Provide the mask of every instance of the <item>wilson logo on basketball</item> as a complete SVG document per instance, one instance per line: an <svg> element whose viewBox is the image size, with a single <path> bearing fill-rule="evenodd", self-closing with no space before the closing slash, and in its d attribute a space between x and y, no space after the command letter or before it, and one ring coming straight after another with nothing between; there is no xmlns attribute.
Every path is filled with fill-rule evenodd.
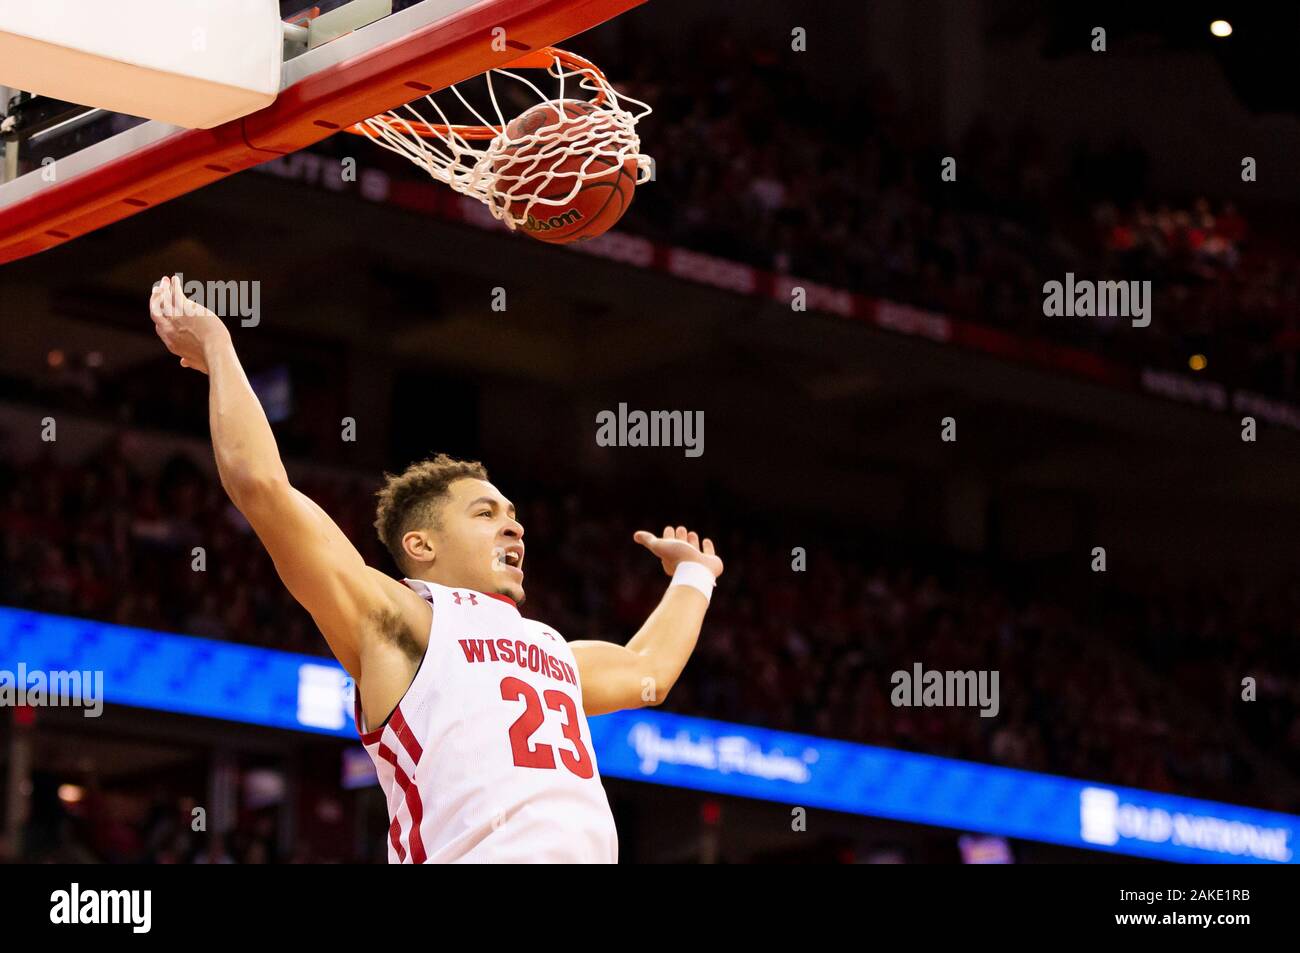
<svg viewBox="0 0 1300 953"><path fill-rule="evenodd" d="M542 231L561 228L583 220L583 214L578 209L569 209L565 213L545 219L539 219L530 212L526 220L520 227L528 231Z"/></svg>

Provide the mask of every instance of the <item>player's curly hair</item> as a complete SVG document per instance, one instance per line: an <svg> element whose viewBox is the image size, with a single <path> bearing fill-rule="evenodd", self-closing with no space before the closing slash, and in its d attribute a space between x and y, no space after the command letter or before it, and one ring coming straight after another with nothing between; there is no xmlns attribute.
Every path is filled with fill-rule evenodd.
<svg viewBox="0 0 1300 953"><path fill-rule="evenodd" d="M488 481L488 472L481 462L455 459L443 452L432 457L410 465L399 475L384 472L384 485L377 491L377 512L374 526L380 539L402 572L409 571L401 541L405 533L418 529L438 528L438 504L446 498L451 483L464 477Z"/></svg>

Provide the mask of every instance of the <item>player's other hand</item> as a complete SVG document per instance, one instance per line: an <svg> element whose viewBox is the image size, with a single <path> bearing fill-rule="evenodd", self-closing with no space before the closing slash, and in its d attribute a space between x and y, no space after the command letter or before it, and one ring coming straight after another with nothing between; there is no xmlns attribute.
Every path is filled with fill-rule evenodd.
<svg viewBox="0 0 1300 953"><path fill-rule="evenodd" d="M229 332L220 319L210 310L185 297L179 277L164 277L155 287L150 299L150 312L158 335L169 351L180 358L181 366L193 368L203 373L209 373L205 355L207 347L214 342L228 340Z"/></svg>
<svg viewBox="0 0 1300 953"><path fill-rule="evenodd" d="M666 574L671 577L681 562L697 562L703 564L718 578L724 570L723 561L716 555L712 541L706 537L702 543L697 534L681 526L676 527L666 526L662 536L658 537L648 531L637 531L633 539L659 558Z"/></svg>

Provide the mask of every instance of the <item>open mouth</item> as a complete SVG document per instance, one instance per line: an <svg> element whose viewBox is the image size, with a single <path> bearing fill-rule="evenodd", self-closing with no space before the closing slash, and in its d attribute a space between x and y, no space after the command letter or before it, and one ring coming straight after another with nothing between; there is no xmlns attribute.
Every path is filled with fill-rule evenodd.
<svg viewBox="0 0 1300 953"><path fill-rule="evenodd" d="M494 563L494 568L501 569L505 568L514 569L522 573L521 567L523 559L523 553L521 549L513 548L498 551Z"/></svg>

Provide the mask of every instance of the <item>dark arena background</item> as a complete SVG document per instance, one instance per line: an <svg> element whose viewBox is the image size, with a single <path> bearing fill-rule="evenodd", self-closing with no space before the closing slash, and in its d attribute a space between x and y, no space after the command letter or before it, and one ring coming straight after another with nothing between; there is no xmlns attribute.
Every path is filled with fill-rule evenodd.
<svg viewBox="0 0 1300 953"><path fill-rule="evenodd" d="M812 4L652 0L563 43L602 66L617 89L654 107L636 128L655 169L612 232L563 247L511 233L482 206L355 136L336 135L0 266L0 666L0 859L14 864L384 864L389 818L351 720L351 685L218 481L209 437L206 381L165 352L149 320L149 291L164 274L231 292L223 314L294 482L335 519L370 564L398 576L371 525L381 476L438 452L483 461L526 525L531 557L525 613L573 639L627 640L660 598L665 580L631 533L680 522L711 536L726 564L694 654L663 704L590 719L624 864L1295 864L1300 846L1300 243L1296 242L1300 124L1294 5L900 1ZM64 134L5 141L20 176L140 121L111 114ZM32 697L32 673L84 672L81 698ZM638 447L634 418L660 410L696 426Z"/></svg>

